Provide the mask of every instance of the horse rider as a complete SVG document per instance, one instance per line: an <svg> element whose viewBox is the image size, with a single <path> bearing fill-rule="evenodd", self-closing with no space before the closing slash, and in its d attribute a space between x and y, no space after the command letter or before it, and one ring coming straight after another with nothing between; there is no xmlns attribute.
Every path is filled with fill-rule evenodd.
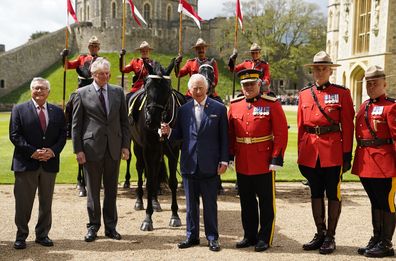
<svg viewBox="0 0 396 261"><path fill-rule="evenodd" d="M396 187L396 148L395 144L396 136L396 99L390 97L386 95L387 82L383 68L375 65L369 67L365 73L365 78L367 93L370 98L361 105L356 117L356 133L357 145L352 169L352 173L358 175L363 186L370 200L371 207L373 234L366 247L359 248L357 253L370 257L379 257L394 256L394 250L392 246L392 239L395 229L395 203L394 203Z"/></svg>
<svg viewBox="0 0 396 261"><path fill-rule="evenodd" d="M212 86L209 86L209 91L211 91L212 93L210 97L218 101L222 102L221 99L216 92L215 88L218 82L218 69L216 60L213 57L213 63L211 64L212 59L209 59L206 55L207 50L210 45L205 42L202 38L198 38L198 39L195 45L190 48L195 50L197 56L193 59L189 59L181 69L179 69L182 61L182 56L180 55L176 58L175 63L175 71L176 77L182 77L188 74L190 76L198 73L201 65L205 64L209 64L213 67L214 71L214 81ZM191 93L187 90L186 96L191 98ZM212 87L212 91L210 89Z"/></svg>
<svg viewBox="0 0 396 261"><path fill-rule="evenodd" d="M245 69L255 69L261 71L261 84L260 91L265 93L271 96L275 96L270 90L269 85L270 87L270 67L267 61L261 59L261 47L257 43L253 43L250 48L250 52L252 59L245 59L242 63L235 65L236 57L237 59L238 54L236 50L234 50L233 54L229 57L228 68L231 72L238 72Z"/></svg>
<svg viewBox="0 0 396 261"><path fill-rule="evenodd" d="M78 76L78 88L91 84L93 80L90 70L91 64L99 57L98 53L100 49L100 42L96 36L92 36L88 42L88 46L89 54L80 54L76 59L71 61L67 61L66 65L67 69L76 69ZM64 49L61 53L63 60L63 65L65 65L65 59L70 53L69 49Z"/></svg>
<svg viewBox="0 0 396 261"><path fill-rule="evenodd" d="M150 58L150 54L153 49L147 41L143 41L138 48L134 49L137 51L140 51L141 57L139 58L133 58L128 65L124 66L124 57L127 51L123 48L120 52L120 56L119 69L121 73L127 73L134 72L134 76L132 78L132 86L129 93L127 94L126 99L129 100L129 97L144 87L145 78L150 74L144 64L146 63L152 66L155 61ZM165 69L161 67L162 73L165 73ZM171 64L173 65L173 61Z"/></svg>

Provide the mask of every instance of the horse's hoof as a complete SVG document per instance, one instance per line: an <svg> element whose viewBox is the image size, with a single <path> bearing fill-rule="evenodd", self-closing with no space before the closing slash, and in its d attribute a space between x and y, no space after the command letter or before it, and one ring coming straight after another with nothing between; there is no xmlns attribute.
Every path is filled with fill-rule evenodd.
<svg viewBox="0 0 396 261"><path fill-rule="evenodd" d="M162 209L160 203L158 201L154 201L153 199L152 204L153 210L156 212L162 212Z"/></svg>
<svg viewBox="0 0 396 261"><path fill-rule="evenodd" d="M123 187L124 188L130 188L130 182L129 181L125 181Z"/></svg>
<svg viewBox="0 0 396 261"><path fill-rule="evenodd" d="M178 227L182 226L182 225L181 221L179 217L173 217L170 219L169 226L172 227Z"/></svg>
<svg viewBox="0 0 396 261"><path fill-rule="evenodd" d="M85 188L81 187L79 193L79 197L86 197L87 196L87 192Z"/></svg>
<svg viewBox="0 0 396 261"><path fill-rule="evenodd" d="M138 211L144 210L144 208L143 203L139 202L136 202L134 208L137 212Z"/></svg>
<svg viewBox="0 0 396 261"><path fill-rule="evenodd" d="M153 226L152 222L144 221L141 226L140 229L143 231L153 231Z"/></svg>

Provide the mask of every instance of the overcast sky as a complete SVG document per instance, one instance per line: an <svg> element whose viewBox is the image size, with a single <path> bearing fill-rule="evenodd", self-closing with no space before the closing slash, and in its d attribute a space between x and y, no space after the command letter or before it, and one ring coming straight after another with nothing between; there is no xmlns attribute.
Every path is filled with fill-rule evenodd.
<svg viewBox="0 0 396 261"><path fill-rule="evenodd" d="M0 44L6 44L6 51L7 51L27 42L32 33L40 31L49 31L51 32L62 28L66 23L66 0L0 0ZM204 19L210 19L222 13L222 3L228 0L199 0L199 15ZM316 2L325 13L327 6L328 0L306 0L310 2ZM71 23L73 20L71 17L70 19ZM241 2L243 5L243 0Z"/></svg>

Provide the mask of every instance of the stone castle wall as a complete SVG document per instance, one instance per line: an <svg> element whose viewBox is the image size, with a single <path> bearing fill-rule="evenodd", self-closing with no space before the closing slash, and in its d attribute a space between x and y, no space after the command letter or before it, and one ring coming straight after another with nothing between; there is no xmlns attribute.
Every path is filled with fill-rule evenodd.
<svg viewBox="0 0 396 261"><path fill-rule="evenodd" d="M2 81L2 85L0 89L0 97L5 95L16 89L26 83L30 82L32 78L37 76L56 63L60 62L59 52L64 48L65 38L65 30L61 29L52 33L48 34L37 39L29 42L17 48L11 50L4 53L0 54L0 81ZM71 46L75 45L73 36L71 40Z"/></svg>

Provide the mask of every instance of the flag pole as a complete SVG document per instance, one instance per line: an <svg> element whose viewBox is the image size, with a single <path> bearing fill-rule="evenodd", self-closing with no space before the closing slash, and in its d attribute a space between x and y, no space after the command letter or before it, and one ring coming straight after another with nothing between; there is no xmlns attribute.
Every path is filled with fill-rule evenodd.
<svg viewBox="0 0 396 261"><path fill-rule="evenodd" d="M238 26L238 16L236 13L235 18L235 28L234 45L234 51L238 50L237 49L237 44ZM234 62L233 78L232 95L232 99L233 99L235 95L236 81L235 67L236 65L236 58Z"/></svg>
<svg viewBox="0 0 396 261"><path fill-rule="evenodd" d="M180 12L179 19L179 43L178 54L179 56L182 55L182 12ZM181 90L180 89L180 84L179 69L181 68L177 68L177 76L178 80L177 85L177 91ZM180 67L180 63L178 66Z"/></svg>
<svg viewBox="0 0 396 261"><path fill-rule="evenodd" d="M62 110L64 110L65 106L66 87L67 66L68 62L67 59L67 55L64 60L64 64L63 65L64 69L63 76L63 86L62 105ZM67 21L67 25L65 29L65 49L68 49L69 33L69 14L68 9L66 9Z"/></svg>
<svg viewBox="0 0 396 261"><path fill-rule="evenodd" d="M123 9L122 26L122 43L121 41L122 47L121 45L122 50L125 49L125 32L126 8L126 0L123 0ZM124 90L124 73L121 69L121 85ZM120 64L119 66L122 70L124 67L124 59L120 59Z"/></svg>

